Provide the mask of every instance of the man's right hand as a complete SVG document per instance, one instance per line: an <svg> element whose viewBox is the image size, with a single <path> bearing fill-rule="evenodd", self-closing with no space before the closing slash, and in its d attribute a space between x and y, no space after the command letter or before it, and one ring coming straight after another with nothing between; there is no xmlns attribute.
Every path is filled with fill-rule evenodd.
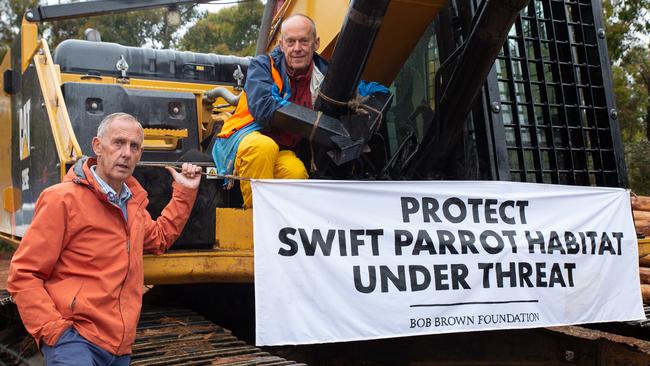
<svg viewBox="0 0 650 366"><path fill-rule="evenodd" d="M196 165L188 163L183 163L181 173L177 172L174 168L170 167L165 167L170 173L175 181L185 187L191 189L198 189L200 182L201 178L201 174L202 168Z"/></svg>

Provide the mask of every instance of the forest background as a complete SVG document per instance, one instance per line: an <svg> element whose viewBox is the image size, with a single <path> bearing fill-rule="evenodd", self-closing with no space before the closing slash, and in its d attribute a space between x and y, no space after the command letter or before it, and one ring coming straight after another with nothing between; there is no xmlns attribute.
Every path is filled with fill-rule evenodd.
<svg viewBox="0 0 650 366"><path fill-rule="evenodd" d="M197 52L241 55L253 55L264 4L259 0L241 0L235 6L225 7L217 12L206 12L194 6L180 6L181 19L180 26L169 26L165 20L166 10L152 10L55 22L42 23L40 31L48 41L52 50L63 40L70 38L84 39L84 29L93 28L100 32L102 41L118 43L129 46L144 46L156 48L170 48ZM630 187L637 194L650 196L650 0L603 0L604 19L606 24L606 34L619 122L625 151L625 157ZM22 17L26 10L39 4L40 0L0 0L0 61L9 48L18 30Z"/></svg>

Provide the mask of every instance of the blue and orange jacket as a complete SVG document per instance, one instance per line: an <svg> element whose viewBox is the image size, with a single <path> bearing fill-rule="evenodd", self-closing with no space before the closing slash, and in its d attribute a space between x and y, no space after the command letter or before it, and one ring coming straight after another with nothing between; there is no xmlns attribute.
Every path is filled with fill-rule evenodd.
<svg viewBox="0 0 650 366"><path fill-rule="evenodd" d="M247 78L242 96L235 112L226 122L217 136L221 138L228 138L235 132L254 121L260 124L262 128L267 128L275 111L286 104L291 94L290 85L283 54L278 46L267 55L258 56L252 59L248 69ZM326 61L316 53L313 58L315 66L325 75L328 66Z"/></svg>
<svg viewBox="0 0 650 366"><path fill-rule="evenodd" d="M213 149L213 155L219 174L232 174L234 158L239 143L244 136L251 132L268 128L272 119L274 112L281 107L287 104L291 95L290 84L283 54L279 47L275 47L268 55L261 55L252 59L248 69L247 78L242 95L235 112L224 124ZM313 60L315 67L319 69L321 73L326 74L328 65L326 61L317 54L314 54Z"/></svg>

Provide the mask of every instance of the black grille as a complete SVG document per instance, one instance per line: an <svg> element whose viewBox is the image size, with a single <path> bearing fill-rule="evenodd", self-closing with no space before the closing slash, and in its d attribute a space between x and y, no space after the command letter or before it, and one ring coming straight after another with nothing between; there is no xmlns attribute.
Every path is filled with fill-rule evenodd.
<svg viewBox="0 0 650 366"><path fill-rule="evenodd" d="M501 112L492 114L492 123L502 123L504 134L503 142L495 135L495 143L507 151L507 163L511 180L518 181L578 185L623 186L627 184L618 128L613 107L600 6L598 1L582 0L578 1L534 0L519 16L495 64L497 88L499 95L489 98L498 103L490 107Z"/></svg>

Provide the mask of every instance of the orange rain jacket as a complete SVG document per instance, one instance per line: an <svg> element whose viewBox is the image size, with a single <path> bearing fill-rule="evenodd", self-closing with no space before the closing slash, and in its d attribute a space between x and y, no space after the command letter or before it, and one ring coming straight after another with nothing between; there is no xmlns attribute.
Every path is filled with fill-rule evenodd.
<svg viewBox="0 0 650 366"><path fill-rule="evenodd" d="M82 159L65 175L64 182L45 189L36 204L33 220L11 262L8 284L8 289L17 305L25 327L38 343L42 341L53 346L65 330L72 326L85 338L96 345L116 355L130 354L141 309L143 284L143 250L160 254L174 242L180 234L192 209L197 192L174 182L173 197L155 222L145 209L148 203L147 193L133 176L125 182L133 194L127 205L128 224L124 218L121 209L108 201L88 167L97 163L94 159Z"/></svg>

